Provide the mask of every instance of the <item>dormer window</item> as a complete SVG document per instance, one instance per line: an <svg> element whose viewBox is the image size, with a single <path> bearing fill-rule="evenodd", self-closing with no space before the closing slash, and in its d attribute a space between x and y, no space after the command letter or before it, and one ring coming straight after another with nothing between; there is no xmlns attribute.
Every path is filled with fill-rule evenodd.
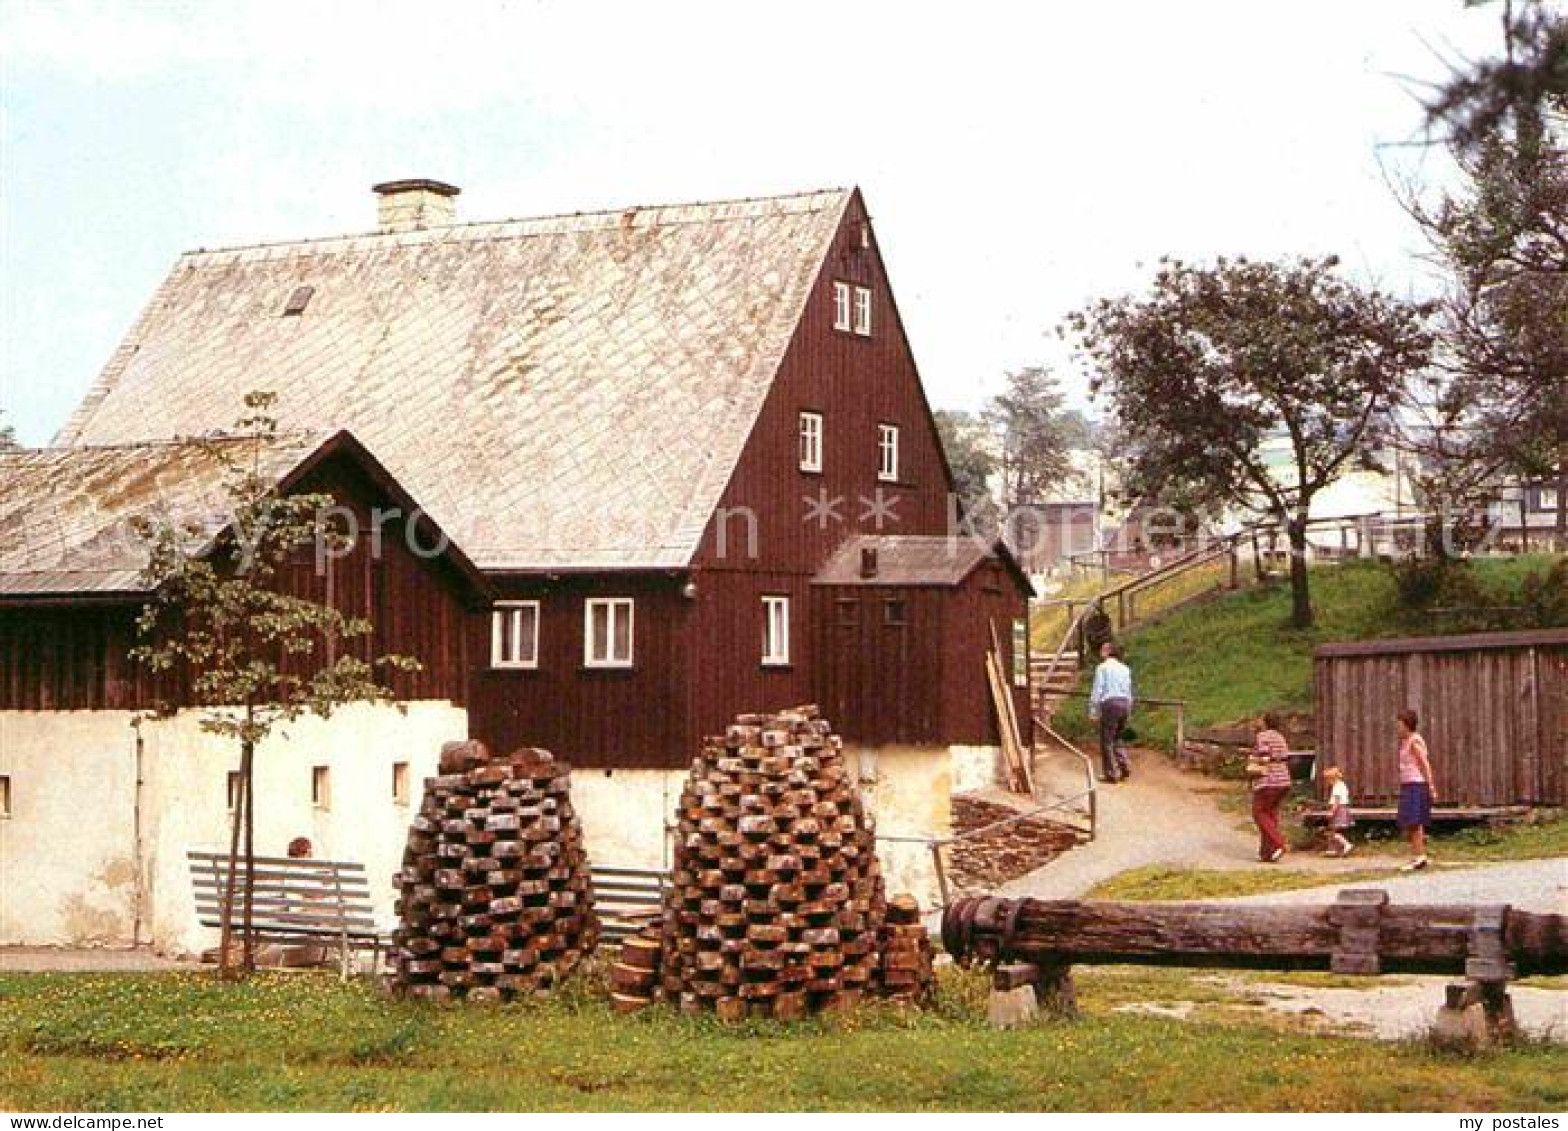
<svg viewBox="0 0 1568 1131"><path fill-rule="evenodd" d="M314 292L314 287L306 285L298 287L290 294L282 313L284 317L295 317L301 315L309 304Z"/></svg>
<svg viewBox="0 0 1568 1131"><path fill-rule="evenodd" d="M799 417L799 469L804 472L819 473L823 470L823 416L816 412L800 412Z"/></svg>

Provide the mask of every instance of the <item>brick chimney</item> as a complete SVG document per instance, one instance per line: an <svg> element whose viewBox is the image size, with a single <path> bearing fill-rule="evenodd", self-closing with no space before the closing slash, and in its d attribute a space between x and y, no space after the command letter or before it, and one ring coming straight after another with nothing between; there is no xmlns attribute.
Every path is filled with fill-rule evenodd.
<svg viewBox="0 0 1568 1131"><path fill-rule="evenodd" d="M382 232L406 232L456 223L455 197L460 193L459 187L429 179L418 178L385 182L372 187L378 198L378 225Z"/></svg>

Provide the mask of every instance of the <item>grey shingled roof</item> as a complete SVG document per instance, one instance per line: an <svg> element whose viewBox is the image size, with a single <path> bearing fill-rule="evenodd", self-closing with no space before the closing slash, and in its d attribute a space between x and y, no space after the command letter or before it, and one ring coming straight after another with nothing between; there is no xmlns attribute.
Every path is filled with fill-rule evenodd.
<svg viewBox="0 0 1568 1131"><path fill-rule="evenodd" d="M856 535L843 542L812 580L819 585L923 586L953 587L960 585L981 562L996 557L1001 559L1023 589L1030 590L1029 583L1004 545L987 546L970 537L961 535ZM876 574L869 578L861 576L862 551L868 548L876 549Z"/></svg>
<svg viewBox="0 0 1568 1131"><path fill-rule="evenodd" d="M851 194L833 190L786 197L468 225L183 255L59 438L61 444L102 444L206 432L233 420L243 391L266 388L280 395L276 413L285 428L352 430L482 569L678 568L687 564L745 445ZM301 285L315 288L302 316L281 315L290 294Z"/></svg>
<svg viewBox="0 0 1568 1131"><path fill-rule="evenodd" d="M131 522L142 516L198 527L210 538L228 525L221 464L209 446L189 441L66 448L0 449L0 597L145 592L140 575L149 557ZM293 435L276 438L260 450L260 474L280 481L322 445L325 437Z"/></svg>

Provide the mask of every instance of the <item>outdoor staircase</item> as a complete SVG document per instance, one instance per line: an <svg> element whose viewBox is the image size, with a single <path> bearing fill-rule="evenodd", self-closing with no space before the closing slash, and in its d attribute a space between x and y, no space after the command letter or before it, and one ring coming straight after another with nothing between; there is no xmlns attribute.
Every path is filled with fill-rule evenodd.
<svg viewBox="0 0 1568 1131"><path fill-rule="evenodd" d="M1033 656L1030 663L1030 702L1033 715L1048 721L1054 717L1060 704L1077 686L1081 664L1079 651L1065 649L1054 656Z"/></svg>

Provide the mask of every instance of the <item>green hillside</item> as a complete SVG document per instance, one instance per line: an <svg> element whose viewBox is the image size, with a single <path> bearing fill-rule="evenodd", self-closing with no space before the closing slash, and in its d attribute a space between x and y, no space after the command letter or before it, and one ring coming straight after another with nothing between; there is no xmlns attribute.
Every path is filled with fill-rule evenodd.
<svg viewBox="0 0 1568 1131"><path fill-rule="evenodd" d="M1189 730L1247 719L1268 708L1312 709L1312 650L1325 642L1442 632L1442 624L1414 626L1397 610L1394 579L1388 568L1370 561L1314 568L1311 589L1317 624L1308 631L1289 627L1290 597L1287 585L1276 583L1195 602L1133 631L1126 641L1138 696L1186 700ZM1507 601L1528 573L1546 570L1553 560L1547 556L1478 560L1472 565L1477 579L1493 596ZM1135 725L1140 741L1171 747L1175 730L1172 712L1151 707L1138 712ZM1068 737L1088 738L1088 727L1075 703L1058 716Z"/></svg>

